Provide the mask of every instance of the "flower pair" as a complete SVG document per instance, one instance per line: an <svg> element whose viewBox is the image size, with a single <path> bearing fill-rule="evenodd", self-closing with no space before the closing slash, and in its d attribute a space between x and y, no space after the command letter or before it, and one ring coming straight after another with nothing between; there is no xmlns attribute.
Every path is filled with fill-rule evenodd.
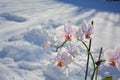
<svg viewBox="0 0 120 80"><path fill-rule="evenodd" d="M56 29L57 34L56 32L57 36L56 37L57 41L56 39L57 44L61 44L62 43L66 40L67 41L77 41L78 39L82 40L91 39L92 38L93 26L89 24L86 24L88 23L84 20L82 23L81 27L76 26L74 25L69 21L68 21L63 25Z"/></svg>
<svg viewBox="0 0 120 80"><path fill-rule="evenodd" d="M92 38L93 26L94 25L86 24L88 23L84 20L82 23L81 28L80 26L79 31L77 27L77 31L76 29L75 31L76 27L72 27L72 24L69 20L65 25L64 29L65 35L65 40L67 40L71 41L73 37L74 38L82 40L89 39L91 39Z"/></svg>

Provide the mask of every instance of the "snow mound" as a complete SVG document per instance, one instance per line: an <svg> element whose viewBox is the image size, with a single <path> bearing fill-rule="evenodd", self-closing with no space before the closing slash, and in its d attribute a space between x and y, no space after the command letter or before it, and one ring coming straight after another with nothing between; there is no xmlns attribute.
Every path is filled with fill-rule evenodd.
<svg viewBox="0 0 120 80"><path fill-rule="evenodd" d="M0 52L0 58L5 58L6 57L13 58L15 62L16 61L24 60L27 61L37 61L41 60L42 62L42 59L46 59L48 57L48 53L47 55L46 53L43 48L42 48L38 46L30 46L18 45L20 46L16 45L17 46L13 45L11 46L7 46L3 48Z"/></svg>
<svg viewBox="0 0 120 80"><path fill-rule="evenodd" d="M24 22L28 20L24 17L13 14L9 13L4 12L6 13L1 13L0 16L1 17L5 18L6 20L18 22Z"/></svg>
<svg viewBox="0 0 120 80"><path fill-rule="evenodd" d="M10 68L17 68L18 66L17 65L12 58L6 57L4 58L0 58L0 63Z"/></svg>
<svg viewBox="0 0 120 80"><path fill-rule="evenodd" d="M44 22L45 21L41 22L40 21L40 25L43 27L47 28L48 29L52 28L56 28L61 25L63 24L55 20L51 19L50 19L48 20Z"/></svg>
<svg viewBox="0 0 120 80"><path fill-rule="evenodd" d="M41 69L41 65L37 63L25 62L24 60L22 63L21 61L18 65L20 69L29 70L30 71L38 69Z"/></svg>
<svg viewBox="0 0 120 80"><path fill-rule="evenodd" d="M47 30L46 32L44 29L33 29L23 34L23 38L24 40L36 45L40 46L41 45L47 40L48 36Z"/></svg>
<svg viewBox="0 0 120 80"><path fill-rule="evenodd" d="M0 80L45 80L43 74L41 70L30 71L22 69L16 68L13 69L1 64L0 62Z"/></svg>
<svg viewBox="0 0 120 80"><path fill-rule="evenodd" d="M46 69L44 70L44 74L43 75L45 76L45 80L66 80L68 78L66 76L61 69L57 67L52 65L48 65ZM59 76L59 77L58 78L58 76Z"/></svg>
<svg viewBox="0 0 120 80"><path fill-rule="evenodd" d="M24 35L22 35L18 34L20 35L15 35L11 36L8 40L9 42L14 41L22 40L23 36Z"/></svg>
<svg viewBox="0 0 120 80"><path fill-rule="evenodd" d="M19 77L17 73L16 75L15 71L14 73L13 70L9 68L4 65L3 66L0 62L0 80L11 80L9 79L14 80L21 80L20 75Z"/></svg>

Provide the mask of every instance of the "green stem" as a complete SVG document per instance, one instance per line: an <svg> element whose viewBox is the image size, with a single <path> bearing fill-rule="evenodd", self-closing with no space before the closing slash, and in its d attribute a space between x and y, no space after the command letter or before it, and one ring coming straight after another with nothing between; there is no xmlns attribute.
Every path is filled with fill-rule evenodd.
<svg viewBox="0 0 120 80"><path fill-rule="evenodd" d="M101 61L101 54L102 54L102 50L104 49L101 47L100 52L99 52L98 62L100 62L100 64L97 65L98 66L96 70L96 74L95 74L95 80L97 80L97 75L98 75L98 69L102 61ZM100 62L101 61L101 62ZM94 75L93 75L94 76Z"/></svg>
<svg viewBox="0 0 120 80"><path fill-rule="evenodd" d="M96 70L95 63L94 59L90 51L91 40L90 38L89 48L87 45L84 41L82 41L79 39L77 40L82 42L82 43L86 48L88 52L88 53L90 56L92 60L93 64L93 69ZM87 72L86 75L84 76L87 76ZM84 79L86 80L86 78ZM89 57L88 56L88 58L89 58ZM94 75L94 72L93 73Z"/></svg>
<svg viewBox="0 0 120 80"><path fill-rule="evenodd" d="M88 71L89 61L89 53L88 51L87 63L85 76L85 80L87 80Z"/></svg>
<svg viewBox="0 0 120 80"><path fill-rule="evenodd" d="M85 80L87 80L88 71L89 65L89 60L90 54L91 44L91 40L90 38L89 44L88 51L87 49L88 54L87 61L86 71L85 76ZM86 46L87 46L87 45L86 44Z"/></svg>
<svg viewBox="0 0 120 80"><path fill-rule="evenodd" d="M95 69L95 62L93 57L90 51L89 54L92 60L94 69ZM88 52L89 49L86 44L86 43L82 41L79 39L78 40L82 42L82 43L86 48Z"/></svg>
<svg viewBox="0 0 120 80"><path fill-rule="evenodd" d="M93 80L96 69L97 71L98 66L96 66L94 70L92 75L91 80Z"/></svg>
<svg viewBox="0 0 120 80"><path fill-rule="evenodd" d="M99 59L101 59L102 49L104 48L101 47L99 54L98 61L96 62L99 62L94 70L92 75L91 80L93 80L95 74L95 79L96 80L97 80L98 69L102 61ZM96 76L95 73L95 71L96 72Z"/></svg>
<svg viewBox="0 0 120 80"><path fill-rule="evenodd" d="M63 47L64 45L67 41L66 39L60 46L56 47L56 52L57 52L59 48Z"/></svg>

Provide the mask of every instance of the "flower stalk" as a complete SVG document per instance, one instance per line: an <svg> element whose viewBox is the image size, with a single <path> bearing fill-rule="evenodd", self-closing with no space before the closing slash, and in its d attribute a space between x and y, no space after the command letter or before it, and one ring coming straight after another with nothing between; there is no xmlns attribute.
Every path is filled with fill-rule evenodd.
<svg viewBox="0 0 120 80"><path fill-rule="evenodd" d="M98 59L98 62L102 63L100 62L101 60L101 56L103 48L101 47ZM97 67L95 76L95 80L97 80L98 70L98 69L100 65L100 63ZM94 75L93 74L93 76L94 76Z"/></svg>
<svg viewBox="0 0 120 80"><path fill-rule="evenodd" d="M97 80L98 69L102 61L100 60L101 58L101 56L103 48L101 47L99 54L98 60L95 64L97 65L94 69L91 79L92 80L94 79L94 74L95 76L95 80ZM96 72L96 76L95 74Z"/></svg>
<svg viewBox="0 0 120 80"><path fill-rule="evenodd" d="M56 52L57 52L59 48L63 47L67 41L66 39L61 45L56 47Z"/></svg>
<svg viewBox="0 0 120 80"><path fill-rule="evenodd" d="M89 47L87 51L88 52L87 57L87 63L85 75L85 80L87 80L88 70L89 66L88 68L89 64L89 58L91 46L91 40L92 42L91 38L89 42Z"/></svg>

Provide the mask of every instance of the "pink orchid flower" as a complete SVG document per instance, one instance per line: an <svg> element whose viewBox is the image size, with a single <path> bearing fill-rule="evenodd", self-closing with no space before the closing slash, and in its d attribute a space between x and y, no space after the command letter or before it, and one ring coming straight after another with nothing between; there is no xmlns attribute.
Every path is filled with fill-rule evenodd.
<svg viewBox="0 0 120 80"><path fill-rule="evenodd" d="M65 22L64 28L65 36L65 40L71 41L72 37L73 37L74 31L72 27L72 24L69 20L66 24Z"/></svg>
<svg viewBox="0 0 120 80"><path fill-rule="evenodd" d="M58 67L63 67L63 66L67 67L69 64L73 62L73 60L71 56L70 56L65 48L61 48L57 55L54 59L56 61L54 61Z"/></svg>
<svg viewBox="0 0 120 80"><path fill-rule="evenodd" d="M88 23L84 20L81 26L81 29L80 27L76 34L77 38L81 39L79 40L91 39L92 38L93 26L89 24L86 24Z"/></svg>
<svg viewBox="0 0 120 80"><path fill-rule="evenodd" d="M54 44L57 46L61 45L64 41L74 41L72 42L77 41L76 37L75 36L76 30L77 32L78 27L74 25L69 21L68 21L63 25L62 25L57 28L56 27L55 35L54 39L56 43Z"/></svg>
<svg viewBox="0 0 120 80"><path fill-rule="evenodd" d="M110 49L106 51L105 51L104 55L105 61L106 59L105 64L106 66L110 66L115 67L120 71L120 48L118 47L115 48L113 49L114 50Z"/></svg>

